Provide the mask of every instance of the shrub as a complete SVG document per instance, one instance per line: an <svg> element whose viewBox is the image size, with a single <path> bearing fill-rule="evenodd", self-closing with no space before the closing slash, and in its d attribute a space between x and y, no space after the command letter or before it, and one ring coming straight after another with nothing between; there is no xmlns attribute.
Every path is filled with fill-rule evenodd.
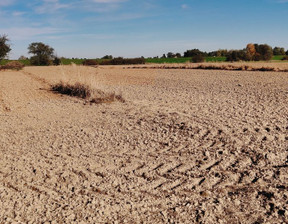
<svg viewBox="0 0 288 224"><path fill-rule="evenodd" d="M16 61L13 61L9 62L5 65L1 66L1 69L8 69L17 70L21 70L24 66L24 64L20 62Z"/></svg>
<svg viewBox="0 0 288 224"><path fill-rule="evenodd" d="M56 65L57 66L61 64L61 62L60 58L56 57L55 57L53 61L53 65Z"/></svg>
<svg viewBox="0 0 288 224"><path fill-rule="evenodd" d="M285 56L280 60L288 60L288 55L287 55Z"/></svg>
<svg viewBox="0 0 288 224"><path fill-rule="evenodd" d="M203 55L201 54L197 55L194 55L191 60L192 62L196 63L200 63L205 61L205 59Z"/></svg>
<svg viewBox="0 0 288 224"><path fill-rule="evenodd" d="M100 64L103 65L123 65L140 64L145 64L145 59L143 58L139 58L125 59L121 57L116 57L118 58L114 58L111 60L102 61Z"/></svg>
<svg viewBox="0 0 288 224"><path fill-rule="evenodd" d="M87 60L84 60L82 64L88 66L94 66L100 64L95 60L89 59L85 59Z"/></svg>

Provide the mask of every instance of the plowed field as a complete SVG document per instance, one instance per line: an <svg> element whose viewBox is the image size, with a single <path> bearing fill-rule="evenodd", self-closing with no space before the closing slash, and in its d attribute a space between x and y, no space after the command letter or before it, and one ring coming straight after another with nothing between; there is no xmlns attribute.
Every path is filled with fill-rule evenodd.
<svg viewBox="0 0 288 224"><path fill-rule="evenodd" d="M79 66L64 66L60 67L27 67L20 71L0 71L0 223L288 223L288 74L283 72L219 71L192 70L124 69L118 66L91 68ZM117 102L102 104L91 104L85 100L51 92L49 85L55 83L61 79L90 82L94 87L106 91L113 91L125 97L126 103Z"/></svg>

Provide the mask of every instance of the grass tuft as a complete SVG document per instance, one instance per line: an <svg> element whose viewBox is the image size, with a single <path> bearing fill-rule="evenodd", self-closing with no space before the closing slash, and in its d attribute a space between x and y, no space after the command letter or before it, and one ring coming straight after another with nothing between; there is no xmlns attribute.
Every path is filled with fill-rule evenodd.
<svg viewBox="0 0 288 224"><path fill-rule="evenodd" d="M91 95L91 90L88 85L81 84L78 82L73 85L69 84L65 84L64 82L61 82L52 86L52 90L58 92L62 94L79 97L85 99L90 97Z"/></svg>
<svg viewBox="0 0 288 224"><path fill-rule="evenodd" d="M88 85L82 84L78 82L74 84L67 84L62 81L59 83L51 86L52 91L59 92L59 93L80 98L89 100L90 103L100 104L103 103L111 103L115 101L124 102L125 102L124 98L120 95L116 95L115 93L106 93L100 90L97 90L93 89Z"/></svg>

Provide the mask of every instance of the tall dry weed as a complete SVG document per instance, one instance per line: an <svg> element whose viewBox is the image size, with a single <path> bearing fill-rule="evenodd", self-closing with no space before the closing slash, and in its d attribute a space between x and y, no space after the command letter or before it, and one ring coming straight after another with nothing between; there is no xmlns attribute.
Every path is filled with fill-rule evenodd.
<svg viewBox="0 0 288 224"><path fill-rule="evenodd" d="M57 82L51 85L51 89L62 94L79 97L88 100L92 103L107 103L116 101L125 102L124 98L123 98L122 94L118 94L105 90L105 86L99 83L96 78L97 72L91 73L89 68L85 68L85 66L80 66L75 64L71 64L71 66L60 66L61 76L60 82Z"/></svg>

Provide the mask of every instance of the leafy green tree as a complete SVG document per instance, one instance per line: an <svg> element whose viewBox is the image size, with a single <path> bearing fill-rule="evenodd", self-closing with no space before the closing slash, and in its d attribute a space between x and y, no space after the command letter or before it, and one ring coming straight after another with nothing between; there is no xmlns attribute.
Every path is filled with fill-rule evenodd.
<svg viewBox="0 0 288 224"><path fill-rule="evenodd" d="M285 49L280 47L274 47L273 50L273 55L285 55Z"/></svg>
<svg viewBox="0 0 288 224"><path fill-rule="evenodd" d="M51 64L54 57L54 49L48 45L45 44L41 42L33 42L35 43L31 43L28 48L29 52L27 53L35 55L31 57L30 60L31 65L49 65Z"/></svg>
<svg viewBox="0 0 288 224"><path fill-rule="evenodd" d="M174 53L170 52L167 53L167 58L174 58L176 55Z"/></svg>
<svg viewBox="0 0 288 224"><path fill-rule="evenodd" d="M8 45L9 40L7 36L6 35L2 35L1 37L0 35L0 61L6 57L11 50L9 43Z"/></svg>
<svg viewBox="0 0 288 224"><path fill-rule="evenodd" d="M106 55L101 58L103 59L113 59L113 56L111 55Z"/></svg>
<svg viewBox="0 0 288 224"><path fill-rule="evenodd" d="M260 45L259 46L258 53L261 55L261 59L267 61L272 59L273 55L273 51L272 47L266 44L262 44Z"/></svg>
<svg viewBox="0 0 288 224"><path fill-rule="evenodd" d="M175 55L177 58L181 58L181 54L180 53L176 53Z"/></svg>
<svg viewBox="0 0 288 224"><path fill-rule="evenodd" d="M246 50L232 50L228 52L227 55L226 61L246 61L247 59L247 55Z"/></svg>
<svg viewBox="0 0 288 224"><path fill-rule="evenodd" d="M192 57L196 55L202 55L206 54L198 49L191 49L193 50L188 50L185 52L184 53L184 57Z"/></svg>

